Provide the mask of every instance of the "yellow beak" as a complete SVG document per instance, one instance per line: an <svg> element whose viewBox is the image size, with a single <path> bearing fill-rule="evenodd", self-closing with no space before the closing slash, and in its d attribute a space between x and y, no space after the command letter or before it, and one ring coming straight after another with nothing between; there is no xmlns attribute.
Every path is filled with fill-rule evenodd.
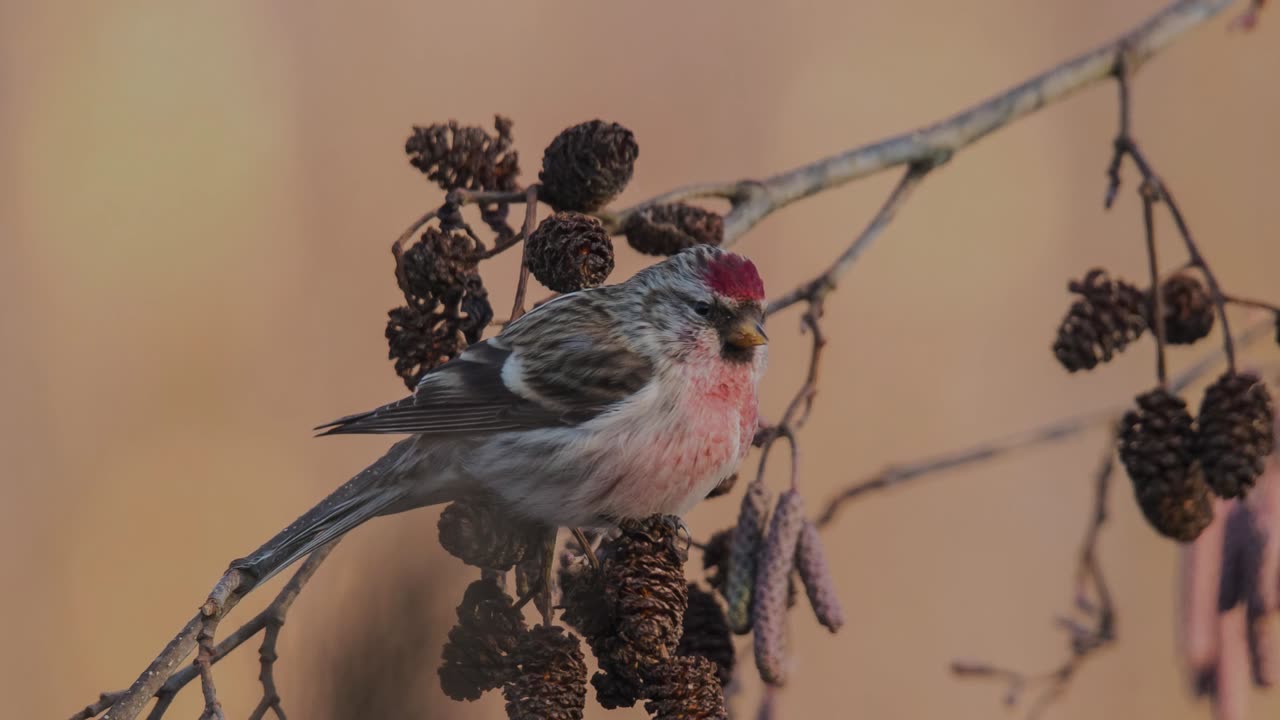
<svg viewBox="0 0 1280 720"><path fill-rule="evenodd" d="M726 341L729 345L743 349L766 344L768 340L761 323L753 317L741 319L738 324L732 328L726 337Z"/></svg>

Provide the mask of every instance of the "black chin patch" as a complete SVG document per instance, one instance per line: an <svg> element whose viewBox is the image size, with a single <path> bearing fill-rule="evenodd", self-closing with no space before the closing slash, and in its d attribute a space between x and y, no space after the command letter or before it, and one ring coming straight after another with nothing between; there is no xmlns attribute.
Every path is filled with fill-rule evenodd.
<svg viewBox="0 0 1280 720"><path fill-rule="evenodd" d="M741 347L726 342L722 343L721 356L724 360L734 363L746 363L753 360L755 350L754 346Z"/></svg>

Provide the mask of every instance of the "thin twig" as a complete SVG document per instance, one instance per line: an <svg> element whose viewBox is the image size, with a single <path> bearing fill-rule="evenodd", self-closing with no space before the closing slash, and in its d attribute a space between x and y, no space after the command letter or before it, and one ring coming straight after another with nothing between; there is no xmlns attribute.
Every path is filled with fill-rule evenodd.
<svg viewBox="0 0 1280 720"><path fill-rule="evenodd" d="M1098 651L1115 641L1115 615L1113 602L1097 557L1097 546L1107 518L1107 502L1111 479L1114 473L1114 439L1106 443L1095 481L1093 510L1082 541L1076 571L1077 583L1076 606L1091 622L1088 626L1067 617L1058 623L1069 632L1069 656L1056 668L1045 673L1032 674L979 662L957 661L952 664L953 673L962 677L983 677L1003 680L1007 685L1005 703L1012 706L1020 701L1024 693L1033 688L1041 688L1027 710L1026 720L1033 720L1066 691L1079 668ZM1096 602L1088 597L1096 594Z"/></svg>
<svg viewBox="0 0 1280 720"><path fill-rule="evenodd" d="M869 478L853 483L829 499L817 522L822 526L831 523L845 504L866 494L892 488L916 479L1030 448L1070 438L1106 423L1128 407L1124 406L1057 420L1001 438L986 441L962 450L938 454L914 462L890 466ZM1211 372L1225 356L1224 350L1215 348L1169 383L1170 392L1179 392ZM1270 320L1260 320L1249 327L1236 338L1236 344L1243 349L1269 336L1275 327Z"/></svg>
<svg viewBox="0 0 1280 720"><path fill-rule="evenodd" d="M1273 313L1280 314L1280 305L1266 302L1254 299L1244 298L1227 294L1224 294L1223 299L1226 303L1231 304L1265 310Z"/></svg>
<svg viewBox="0 0 1280 720"><path fill-rule="evenodd" d="M1119 171L1124 157L1131 158L1143 177L1140 192L1144 206L1144 219L1148 234L1148 255L1153 264L1155 256L1151 214L1151 204L1162 202L1172 217L1189 255L1189 265L1198 268L1205 279L1211 300L1214 304L1223 329L1223 341L1229 370L1234 372L1236 365L1235 350L1226 309L1225 295L1215 274L1203 256L1172 193L1156 172L1133 138L1131 132L1131 102L1128 78L1133 69L1131 53L1120 52L1114 71L1119 92L1120 128L1113 144L1113 156L1108 168L1109 184L1105 203L1109 208L1120 185ZM1159 291L1152 292L1157 308L1155 315L1159 357L1163 365L1163 317L1158 309L1162 299ZM1152 270L1152 283L1158 288L1157 274Z"/></svg>
<svg viewBox="0 0 1280 720"><path fill-rule="evenodd" d="M70 717L70 720L90 720L96 717L114 704L124 694L124 690L115 692L102 693L97 701L88 705L80 711Z"/></svg>
<svg viewBox="0 0 1280 720"><path fill-rule="evenodd" d="M197 656L194 663L199 672L204 703L204 709L199 720L225 720L225 716L217 696L212 673L213 638L219 621L216 617L206 617L197 636Z"/></svg>
<svg viewBox="0 0 1280 720"><path fill-rule="evenodd" d="M1157 377L1160 388L1167 385L1167 373L1165 356L1166 346L1166 325L1164 317L1164 300L1161 286L1154 226L1153 208L1158 196L1148 183L1144 182L1140 192L1142 196L1145 242L1151 281L1152 315L1153 330L1156 342L1157 370Z"/></svg>
<svg viewBox="0 0 1280 720"><path fill-rule="evenodd" d="M747 180L694 185L658 195L624 210L599 214L608 220L611 232L623 227L630 216L652 205L697 197L728 197L733 205L724 222L724 243L731 245L763 218L794 202L892 167L923 161L956 152L999 129L1111 75L1123 51L1132 72L1192 28L1199 26L1232 4L1233 0L1177 0L1122 36L1102 46L1053 67L1013 87L937 123L826 157L756 182Z"/></svg>
<svg viewBox="0 0 1280 720"><path fill-rule="evenodd" d="M781 297L770 302L766 309L766 315L770 315L803 301L813 302L833 290L841 276L849 269L860 255L883 231L894 218L897 212L909 198L914 190L930 171L947 160L941 156L930 161L911 165L868 225L832 263L824 272Z"/></svg>
<svg viewBox="0 0 1280 720"><path fill-rule="evenodd" d="M528 256L528 242L525 242L522 255L517 286L510 321L514 321L523 315L529 275ZM538 192L538 184L531 184L526 192L526 212L521 234L525 238L531 237L536 223L536 211Z"/></svg>

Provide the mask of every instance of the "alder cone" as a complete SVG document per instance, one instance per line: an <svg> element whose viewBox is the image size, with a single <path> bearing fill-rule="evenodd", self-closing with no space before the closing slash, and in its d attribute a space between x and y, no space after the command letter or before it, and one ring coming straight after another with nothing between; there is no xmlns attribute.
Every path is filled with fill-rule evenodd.
<svg viewBox="0 0 1280 720"><path fill-rule="evenodd" d="M1212 505L1202 473L1194 455L1196 437L1192 419L1183 400L1163 389L1159 388L1136 397L1137 408L1126 413L1121 423L1119 437L1119 456L1132 482L1136 499L1149 523L1161 534L1181 542L1193 541L1212 519Z"/></svg>
<svg viewBox="0 0 1280 720"><path fill-rule="evenodd" d="M533 276L546 287L556 292L567 293L602 285L614 268L614 252L611 238L597 219L575 212L558 212L542 221L526 241L526 261Z"/></svg>
<svg viewBox="0 0 1280 720"><path fill-rule="evenodd" d="M1215 307L1206 289L1198 279L1188 274L1178 274L1165 281L1161 287L1164 320L1165 340L1171 344L1180 345L1191 344L1207 336L1212 330L1215 320Z"/></svg>
<svg viewBox="0 0 1280 720"><path fill-rule="evenodd" d="M1103 269L1093 269L1080 281L1071 281L1068 290L1079 295L1060 325L1053 347L1054 355L1068 372L1092 369L1101 363L1109 361L1143 333L1147 327L1147 299L1144 293L1128 283L1110 279Z"/></svg>
<svg viewBox="0 0 1280 720"><path fill-rule="evenodd" d="M597 210L621 193L631 178L638 153L638 146L631 131L619 124L593 120L566 129L556 136L545 151L539 177L541 184L539 198L558 210L586 212Z"/></svg>
<svg viewBox="0 0 1280 720"><path fill-rule="evenodd" d="M638 251L650 255L669 256L698 244L720 245L723 241L724 229L723 218L718 214L698 207L680 203L650 205L635 212L627 222L624 232L629 244Z"/></svg>
<svg viewBox="0 0 1280 720"><path fill-rule="evenodd" d="M1198 414L1199 441L1197 450L1207 481L1216 494L1225 498L1241 497L1250 490L1263 470L1266 458L1274 448L1273 408L1271 397L1264 383L1255 374L1227 372L1207 388Z"/></svg>
<svg viewBox="0 0 1280 720"><path fill-rule="evenodd" d="M577 637L564 633L562 627L544 626L535 627L523 637L513 653L513 659L517 668L503 690L509 720L582 720L586 698L586 676L587 670Z"/></svg>

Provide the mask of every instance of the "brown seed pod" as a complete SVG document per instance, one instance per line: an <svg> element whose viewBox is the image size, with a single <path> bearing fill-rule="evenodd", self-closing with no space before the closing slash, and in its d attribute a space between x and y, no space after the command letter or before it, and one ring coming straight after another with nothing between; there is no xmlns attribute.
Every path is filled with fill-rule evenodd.
<svg viewBox="0 0 1280 720"><path fill-rule="evenodd" d="M1178 345L1191 344L1207 336L1212 330L1215 320L1215 308L1207 291L1201 282L1192 275L1180 273L1164 281L1161 286L1165 327L1165 339L1168 343Z"/></svg>
<svg viewBox="0 0 1280 720"><path fill-rule="evenodd" d="M725 580L721 590L728 605L728 619L731 630L737 634L744 634L750 631L752 598L756 580L757 561L762 543L769 502L768 494L761 483L753 482L744 494L737 523L733 534L728 557L728 569L724 572Z"/></svg>
<svg viewBox="0 0 1280 720"><path fill-rule="evenodd" d="M438 671L443 692L455 700L476 700L485 691L499 687L510 677L513 670L510 654L526 631L523 616L503 590L492 580L478 580L468 587L457 610L458 623L450 631L443 652L443 663Z"/></svg>
<svg viewBox="0 0 1280 720"><path fill-rule="evenodd" d="M543 625L533 628L521 640L512 653L515 669L510 680L503 687L507 716L512 720L581 720L585 706L587 670L577 637L563 632L563 628Z"/></svg>
<svg viewBox="0 0 1280 720"><path fill-rule="evenodd" d="M1215 493L1224 498L1241 497L1248 493L1263 470L1266 458L1274 448L1273 407L1271 397L1264 383L1255 374L1227 372L1207 388L1201 404L1198 418L1199 438L1197 453L1204 470L1206 480Z"/></svg>
<svg viewBox="0 0 1280 720"><path fill-rule="evenodd" d="M622 191L631 178L639 148L631 131L616 123L594 120L568 128L555 137L545 151L539 176L542 186L538 197L557 210L588 212L601 208Z"/></svg>
<svg viewBox="0 0 1280 720"><path fill-rule="evenodd" d="M479 341L493 314L487 291L476 268L478 247L468 236L448 233L432 228L425 232L419 241L403 252L396 248L396 277L407 304L389 311L385 334L389 349L389 359L395 360L395 370L409 389L414 389L425 372L454 358L469 344Z"/></svg>
<svg viewBox="0 0 1280 720"><path fill-rule="evenodd" d="M466 499L451 502L441 514L438 523L439 541L446 551L470 565L491 570L508 571L524 558L534 531L534 526L510 515L491 502L481 499Z"/></svg>
<svg viewBox="0 0 1280 720"><path fill-rule="evenodd" d="M526 241L526 259L530 271L539 282L553 291L565 293L598 286L605 281L614 268L614 255L611 238L597 219L575 212L559 212L543 220Z"/></svg>
<svg viewBox="0 0 1280 720"><path fill-rule="evenodd" d="M795 565L816 617L821 624L833 633L837 632L844 623L844 615L816 525L805 519L797 547Z"/></svg>
<svg viewBox="0 0 1280 720"><path fill-rule="evenodd" d="M1161 387L1136 397L1137 408L1126 413L1121 423L1119 438L1119 455L1133 484L1135 496L1149 523L1161 534L1182 542L1188 542L1196 538L1212 519L1212 505L1198 465L1194 461L1195 431L1184 401Z"/></svg>
<svg viewBox="0 0 1280 720"><path fill-rule="evenodd" d="M1092 369L1102 362L1107 362L1134 340L1141 336L1146 329L1147 301L1145 294L1130 284L1109 278L1103 269L1093 269L1080 281L1071 281L1068 290L1081 296L1072 306L1059 327L1052 350L1060 363L1070 372Z"/></svg>
<svg viewBox="0 0 1280 720"><path fill-rule="evenodd" d="M629 243L637 251L652 255L669 256L698 244L720 245L723 240L724 226L722 217L716 213L682 203L652 205L641 209L629 218L623 230Z"/></svg>
<svg viewBox="0 0 1280 720"><path fill-rule="evenodd" d="M752 622L756 663L762 679L769 684L782 685L786 678L785 628L790 580L800 536L804 523L803 502L799 492L793 489L782 494L775 509L760 555L752 608Z"/></svg>
<svg viewBox="0 0 1280 720"><path fill-rule="evenodd" d="M500 115L495 117L496 138L480 127L458 125L456 121L424 127L415 126L405 145L405 151L410 157L411 164L446 191L461 188L473 190L514 190L519 173L518 154L512 147L512 121Z"/></svg>
<svg viewBox="0 0 1280 720"><path fill-rule="evenodd" d="M718 680L714 663L702 657L683 656L674 658L657 669L654 675L645 707L654 720L727 720L728 716L721 684Z"/></svg>
<svg viewBox="0 0 1280 720"><path fill-rule="evenodd" d="M720 602L714 594L701 589L695 584L688 584L688 605L683 618L683 632L677 651L678 655L703 657L715 663L720 684L727 684L731 679L736 658L732 637Z"/></svg>

